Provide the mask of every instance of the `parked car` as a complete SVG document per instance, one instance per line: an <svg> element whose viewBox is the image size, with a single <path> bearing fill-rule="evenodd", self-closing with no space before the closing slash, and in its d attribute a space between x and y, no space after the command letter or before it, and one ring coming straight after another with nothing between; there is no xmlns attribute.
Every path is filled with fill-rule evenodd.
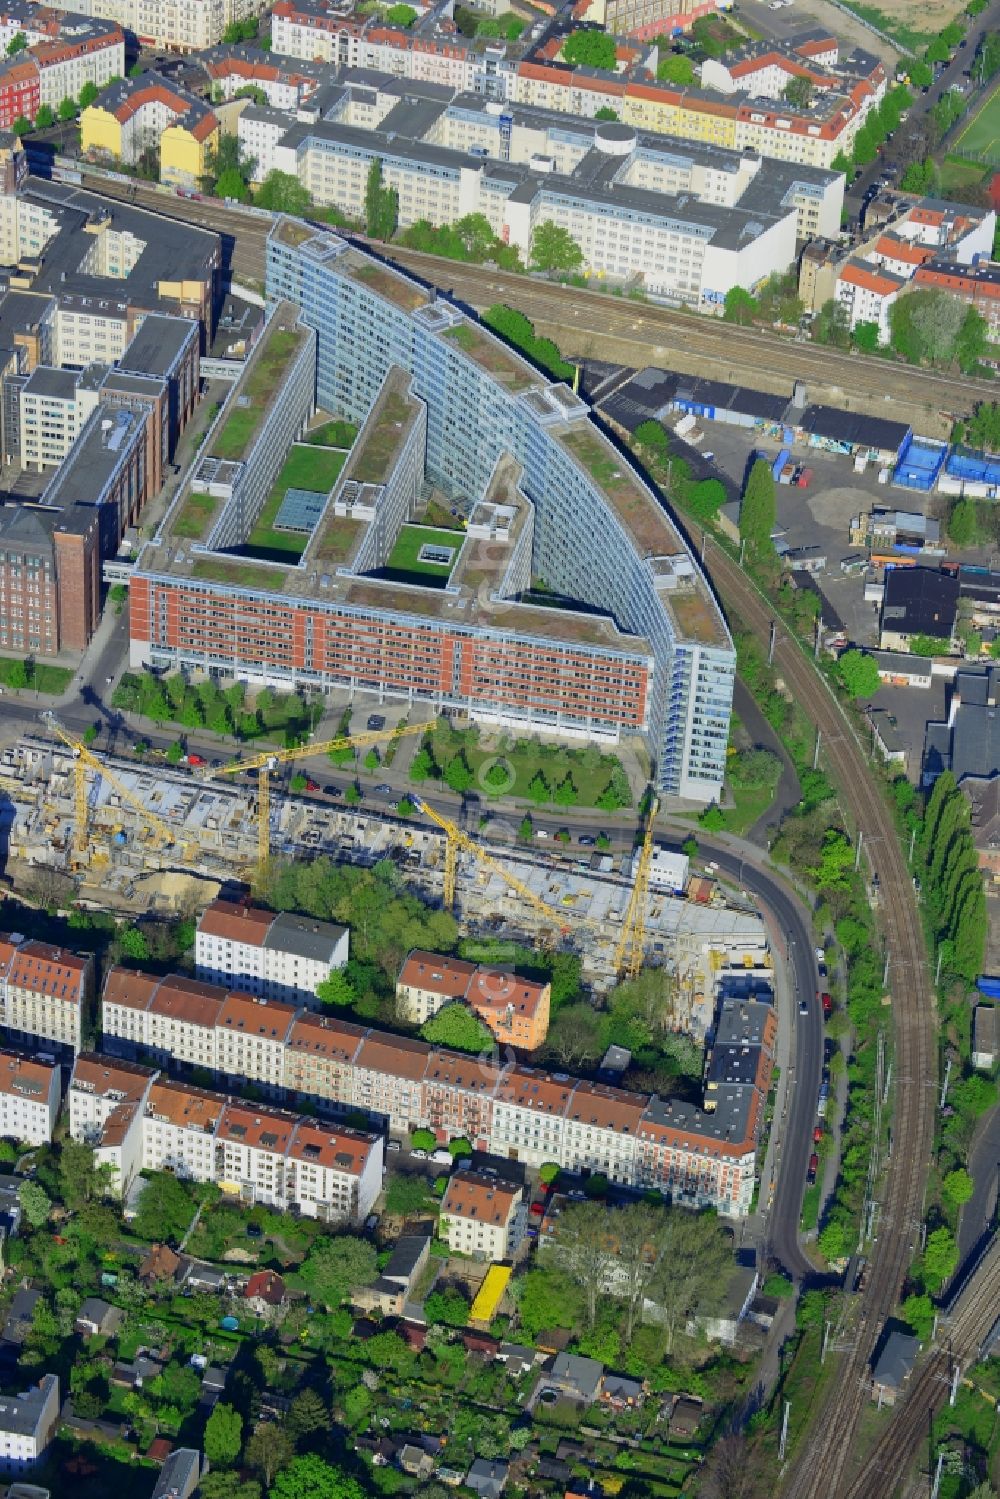
<svg viewBox="0 0 1000 1499"><path fill-rule="evenodd" d="M806 1000L804 997L799 1004L799 1013L804 1016L808 1014L808 1005Z"/></svg>
<svg viewBox="0 0 1000 1499"><path fill-rule="evenodd" d="M388 783L379 783L374 789L376 794L391 794L393 789Z"/></svg>
<svg viewBox="0 0 1000 1499"><path fill-rule="evenodd" d="M584 834L585 835L580 835L578 841L581 846L591 847L596 844L596 839L592 836Z"/></svg>
<svg viewBox="0 0 1000 1499"><path fill-rule="evenodd" d="M824 1018L828 1019L832 1013L833 1006L831 997L828 993L824 992L820 995Z"/></svg>
<svg viewBox="0 0 1000 1499"><path fill-rule="evenodd" d="M401 1143L397 1140L389 1140L386 1145L386 1149L387 1153L398 1153L401 1149Z"/></svg>
<svg viewBox="0 0 1000 1499"><path fill-rule="evenodd" d="M530 1214L535 1217L543 1217L545 1210L545 1203L538 1201L531 1203Z"/></svg>
<svg viewBox="0 0 1000 1499"><path fill-rule="evenodd" d="M342 789L334 785L327 785L323 787L323 794L333 798L340 798L343 794Z"/></svg>
<svg viewBox="0 0 1000 1499"><path fill-rule="evenodd" d="M413 1158L418 1159L428 1159L428 1152L420 1148L413 1148L410 1153Z"/></svg>
<svg viewBox="0 0 1000 1499"><path fill-rule="evenodd" d="M813 1153L810 1157L808 1165L807 1178L807 1182L811 1185L815 1182L819 1163L819 1159L817 1154Z"/></svg>
<svg viewBox="0 0 1000 1499"><path fill-rule="evenodd" d="M381 731L385 726L386 721L383 715L371 714L367 721L367 730L374 732Z"/></svg>
<svg viewBox="0 0 1000 1499"><path fill-rule="evenodd" d="M822 1140L824 1131L821 1125L815 1125L813 1133L813 1139L814 1143L818 1143Z"/></svg>
<svg viewBox="0 0 1000 1499"><path fill-rule="evenodd" d="M447 1165L450 1167L453 1163L453 1158L450 1152L445 1147L441 1147L434 1150L430 1153L430 1160L436 1164Z"/></svg>

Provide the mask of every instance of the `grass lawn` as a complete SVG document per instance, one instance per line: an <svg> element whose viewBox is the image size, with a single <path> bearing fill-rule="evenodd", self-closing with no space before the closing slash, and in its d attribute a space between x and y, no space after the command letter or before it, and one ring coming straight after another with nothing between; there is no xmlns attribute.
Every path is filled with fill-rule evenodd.
<svg viewBox="0 0 1000 1499"><path fill-rule="evenodd" d="M594 767L581 763L583 752L561 747L543 746L530 740L519 740L511 750L500 756L494 751L474 745L465 749L466 757L477 779L474 790L486 798L512 797L522 801L528 800L528 787L537 772L541 771L552 791L569 773L577 790L579 806L593 806L608 784L613 768L620 762L612 753L603 757ZM453 745L446 728L434 734L434 752L437 763L444 772L448 762L458 751ZM492 787L479 776L480 768L494 764L500 758L510 767L509 785ZM541 805L540 810L553 806L549 803Z"/></svg>
<svg viewBox="0 0 1000 1499"><path fill-rule="evenodd" d="M212 446L212 455L227 461L235 461L242 458L260 421L260 413L252 408L237 407L233 410L216 436Z"/></svg>
<svg viewBox="0 0 1000 1499"><path fill-rule="evenodd" d="M358 435L358 428L352 421L333 419L315 428L306 435L304 441L310 444L337 448L350 449Z"/></svg>
<svg viewBox="0 0 1000 1499"><path fill-rule="evenodd" d="M726 821L726 830L737 835L745 834L766 811L774 800L774 787L743 788L730 786L735 805L722 811Z"/></svg>
<svg viewBox="0 0 1000 1499"><path fill-rule="evenodd" d="M242 562L237 558L230 559L219 557L202 557L195 560L192 567L192 575L197 578L227 584L271 591L278 590L284 586L286 575L283 571L256 565L251 562Z"/></svg>
<svg viewBox="0 0 1000 1499"><path fill-rule="evenodd" d="M253 366L242 388L241 394L249 404L237 406L228 417L213 446L213 455L231 461L242 459L254 434L260 426L264 412L301 340L301 334L291 329L274 328L265 338L262 346L255 356Z"/></svg>
<svg viewBox="0 0 1000 1499"><path fill-rule="evenodd" d="M973 118L958 139L957 144L961 150L984 155L1000 160L1000 85L990 96L985 104Z"/></svg>
<svg viewBox="0 0 1000 1499"><path fill-rule="evenodd" d="M210 528L221 500L202 492L192 492L188 497L175 521L172 529L175 536L197 541L203 540Z"/></svg>
<svg viewBox="0 0 1000 1499"><path fill-rule="evenodd" d="M411 578L445 584L455 564L463 538L453 531L415 525L404 525L401 529L395 545L384 570L387 574L401 578ZM452 553L450 560L443 564L420 559L420 551L426 545L439 546L450 549Z"/></svg>
<svg viewBox="0 0 1000 1499"><path fill-rule="evenodd" d="M446 506L435 500L431 500L427 505L423 520L423 524L447 531L464 531L463 522L457 517L452 515Z"/></svg>
<svg viewBox="0 0 1000 1499"><path fill-rule="evenodd" d="M49 694L58 694L64 691L72 680L74 674L72 669L35 661L33 668L28 674L27 689ZM24 658L0 657L0 682L7 686L18 686L15 676L25 665Z"/></svg>
<svg viewBox="0 0 1000 1499"><path fill-rule="evenodd" d="M274 524L288 488L299 488L325 494L332 488L346 460L346 453L338 450L324 450L295 444L281 470L243 549L246 555L256 555L266 560L296 560L303 554L310 534L276 528Z"/></svg>
<svg viewBox="0 0 1000 1499"><path fill-rule="evenodd" d="M377 484L384 481L404 435L409 429L409 420L414 410L402 394L391 390L387 395L375 425L369 429L363 446L357 453L353 467L353 476L358 482Z"/></svg>
<svg viewBox="0 0 1000 1499"><path fill-rule="evenodd" d="M981 183L986 171L983 166L954 156L947 156L941 166L940 171L941 196L949 197L955 192Z"/></svg>

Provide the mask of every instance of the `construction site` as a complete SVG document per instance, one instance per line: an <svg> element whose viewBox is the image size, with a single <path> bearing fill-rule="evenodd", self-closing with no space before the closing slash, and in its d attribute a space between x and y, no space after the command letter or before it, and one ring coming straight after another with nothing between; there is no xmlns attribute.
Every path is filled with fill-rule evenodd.
<svg viewBox="0 0 1000 1499"><path fill-rule="evenodd" d="M469 934L502 935L532 944L568 946L580 953L589 983L604 989L624 972L636 974L644 962L662 966L674 979L676 1025L697 1037L709 1028L720 981L727 972L766 972L771 964L763 921L747 902L730 900L717 885L700 880L697 900L649 888L629 857L620 871L605 856L599 868L520 845L502 820L476 840L424 801L418 802L419 821L376 810L333 806L270 784L277 760L295 757L290 751L212 773L93 753L52 724L57 739L29 735L0 751L0 821L7 829L7 875L15 881L42 867L75 876L81 901L122 914L204 905L226 882L244 881L260 867L261 857L326 858L367 865L391 858L410 886L430 902L449 906ZM644 852L653 852L650 821Z"/></svg>

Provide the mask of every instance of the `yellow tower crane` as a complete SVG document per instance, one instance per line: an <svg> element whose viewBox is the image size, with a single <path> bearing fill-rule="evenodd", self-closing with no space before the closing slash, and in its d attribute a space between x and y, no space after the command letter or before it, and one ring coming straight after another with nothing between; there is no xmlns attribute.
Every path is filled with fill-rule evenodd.
<svg viewBox="0 0 1000 1499"><path fill-rule="evenodd" d="M650 870L654 846L654 825L658 807L658 798L650 791L646 825L635 877L615 956L615 970L629 978L637 978L641 969L644 947L645 919Z"/></svg>
<svg viewBox="0 0 1000 1499"><path fill-rule="evenodd" d="M51 711L46 711L41 717L49 729L72 751L74 758L74 867L79 868L88 865L88 809L87 776L88 770L106 778L121 798L133 808L154 831L158 844L167 847L175 841L173 834L167 825L157 816L96 756L64 727Z"/></svg>
<svg viewBox="0 0 1000 1499"><path fill-rule="evenodd" d="M400 726L391 730L367 731L353 736L339 736L330 740L283 749L265 752L250 759L232 763L209 772L206 779L256 770L258 774L258 864L262 870L266 866L270 857L270 774L279 764L292 763L343 748L354 748L417 733L424 734L431 732L433 726L425 723Z"/></svg>

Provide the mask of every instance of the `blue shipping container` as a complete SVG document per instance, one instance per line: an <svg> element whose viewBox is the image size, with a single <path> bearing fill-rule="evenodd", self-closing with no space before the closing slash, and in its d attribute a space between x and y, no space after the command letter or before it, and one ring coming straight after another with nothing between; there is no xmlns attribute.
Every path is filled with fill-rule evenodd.
<svg viewBox="0 0 1000 1499"><path fill-rule="evenodd" d="M776 482L779 478L782 470L789 461L791 456L790 448L782 450L772 465L772 475Z"/></svg>

